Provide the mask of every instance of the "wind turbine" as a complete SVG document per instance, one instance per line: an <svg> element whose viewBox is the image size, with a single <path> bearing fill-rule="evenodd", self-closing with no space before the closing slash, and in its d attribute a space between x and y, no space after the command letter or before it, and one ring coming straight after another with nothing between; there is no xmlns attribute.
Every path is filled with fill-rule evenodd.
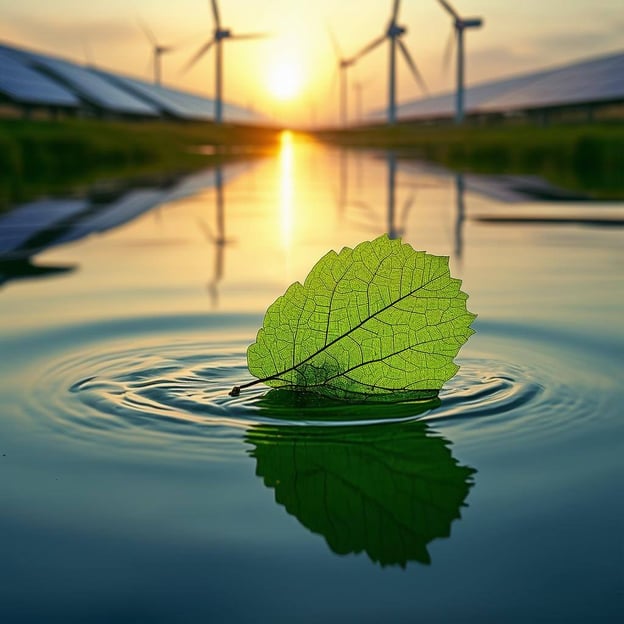
<svg viewBox="0 0 624 624"><path fill-rule="evenodd" d="M464 30L468 28L477 28L482 26L483 22L482 18L461 18L452 6L445 0L438 0L442 7L450 14L453 19L453 25L455 37L457 44L457 75L455 123L460 125L463 121L464 115ZM453 32L451 36L445 57L447 57L450 52L453 41Z"/></svg>
<svg viewBox="0 0 624 624"><path fill-rule="evenodd" d="M223 117L222 84L223 53L222 48L223 41L227 39L234 40L238 40L263 38L267 35L261 34L247 34L237 35L233 34L231 30L223 28L221 23L219 10L216 0L211 0L214 23L214 34L212 38L204 43L186 65L184 71L188 70L192 66L205 54L209 51L211 47L215 46L215 123L221 124Z"/></svg>
<svg viewBox="0 0 624 624"><path fill-rule="evenodd" d="M338 69L340 77L340 117L342 126L346 127L347 123L348 107L348 89L347 70L355 63L354 59L345 58L332 30L328 27L328 31L330 38L338 64Z"/></svg>
<svg viewBox="0 0 624 624"><path fill-rule="evenodd" d="M152 46L153 54L154 83L157 85L161 85L161 56L164 54L169 53L175 50L175 48L171 46L167 46L159 44L155 36L145 23L139 20L139 25L143 31Z"/></svg>
<svg viewBox="0 0 624 624"><path fill-rule="evenodd" d="M400 0L394 0L394 5L389 23L385 32L366 46L357 54L353 57L352 61L355 62L388 39L390 48L389 62L388 105L388 122L391 126L396 123L396 48L398 46L416 80L422 89L426 94L427 88L423 79L413 59L401 38L407 31L405 27L398 25L397 22L400 5Z"/></svg>

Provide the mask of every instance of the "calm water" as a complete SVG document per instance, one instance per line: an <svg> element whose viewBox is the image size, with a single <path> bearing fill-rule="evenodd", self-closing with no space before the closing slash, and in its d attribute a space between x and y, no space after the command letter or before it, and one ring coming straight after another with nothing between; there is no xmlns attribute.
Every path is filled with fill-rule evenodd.
<svg viewBox="0 0 624 624"><path fill-rule="evenodd" d="M166 187L138 189L95 207L61 202L62 224L26 244L41 250L27 261L4 263L1 270L0 571L1 621L403 622L617 621L624 613L622 406L624 402L623 241L624 204L552 203L531 200L491 180L453 174L379 154L351 154L285 139L278 157L200 175ZM432 253L450 255L452 272L463 279L477 331L460 353L461 370L442 392L440 404L327 409L282 406L260 389L229 397L230 386L246 381L245 350L259 328L264 310L293 280L301 280L324 252L370 239L387 230ZM0 236L19 239L19 219L0 221Z"/></svg>

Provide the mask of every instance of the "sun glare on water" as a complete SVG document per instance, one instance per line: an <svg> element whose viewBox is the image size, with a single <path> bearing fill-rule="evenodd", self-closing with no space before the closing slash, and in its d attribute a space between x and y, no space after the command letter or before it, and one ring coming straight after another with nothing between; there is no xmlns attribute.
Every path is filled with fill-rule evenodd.
<svg viewBox="0 0 624 624"><path fill-rule="evenodd" d="M290 100L296 97L300 93L302 85L301 71L298 65L291 61L282 60L275 64L270 70L268 77L268 88L273 97L279 100Z"/></svg>

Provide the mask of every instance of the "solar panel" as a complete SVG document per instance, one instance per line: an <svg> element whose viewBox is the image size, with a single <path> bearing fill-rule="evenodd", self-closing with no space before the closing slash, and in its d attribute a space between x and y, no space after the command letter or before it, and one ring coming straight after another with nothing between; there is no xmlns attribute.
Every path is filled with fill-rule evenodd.
<svg viewBox="0 0 624 624"><path fill-rule="evenodd" d="M108 112L127 115L150 116L158 116L158 111L148 103L117 87L86 68L68 61L28 51L9 48L4 48L17 59L65 86L91 105Z"/></svg>
<svg viewBox="0 0 624 624"><path fill-rule="evenodd" d="M136 78L95 69L90 70L112 83L123 88L148 101L166 115L182 119L193 120L210 120L214 118L214 100L199 95L144 81ZM224 102L224 113L227 121L249 122L258 120L259 116L246 109Z"/></svg>
<svg viewBox="0 0 624 624"><path fill-rule="evenodd" d="M79 100L68 90L42 74L22 63L0 45L0 92L12 100L21 104L55 106L76 108L79 104Z"/></svg>
<svg viewBox="0 0 624 624"><path fill-rule="evenodd" d="M532 108L541 108L566 105L594 103L624 99L624 53L612 56L583 62L546 72L533 81L521 88L492 99L484 105L483 109L489 111L498 110L502 111Z"/></svg>
<svg viewBox="0 0 624 624"><path fill-rule="evenodd" d="M81 99L99 109L113 113L127 115L156 116L163 114L176 118L190 120L214 120L215 108L214 100L197 94L155 84L136 78L82 66L62 59L0 44L0 91L17 100L20 77L23 83L30 81L34 85L35 79L39 79L39 86L30 88L30 94L25 92L19 101L30 101L26 98L39 94L38 102L79 106ZM224 114L228 121L247 123L262 120L261 116L249 110L230 103L224 103ZM27 91L27 87L22 85L20 90Z"/></svg>
<svg viewBox="0 0 624 624"><path fill-rule="evenodd" d="M93 69L92 71L111 83L122 87L149 101L162 112L170 116L185 119L212 119L214 115L214 101L166 87L149 83L138 79Z"/></svg>
<svg viewBox="0 0 624 624"><path fill-rule="evenodd" d="M467 114L482 113L507 112L552 106L619 100L624 100L624 53L577 63L559 68L544 70L507 79L480 83L466 88L464 95L464 109ZM431 119L452 117L455 113L455 91L445 93L405 103L398 107L398 115L403 119ZM370 118L385 118L385 109L372 114Z"/></svg>
<svg viewBox="0 0 624 624"><path fill-rule="evenodd" d="M543 72L497 81L490 81L474 85L466 89L464 93L464 109L467 114L480 112L492 100L512 92L536 81L542 76ZM442 118L455 116L456 96L455 90L435 96L401 105L398 109L399 115L404 118Z"/></svg>

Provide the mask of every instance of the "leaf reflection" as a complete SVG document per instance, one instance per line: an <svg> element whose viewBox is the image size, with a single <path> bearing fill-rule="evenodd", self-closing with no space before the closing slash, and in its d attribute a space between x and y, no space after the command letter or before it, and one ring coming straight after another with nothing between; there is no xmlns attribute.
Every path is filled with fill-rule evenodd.
<svg viewBox="0 0 624 624"><path fill-rule="evenodd" d="M263 479L265 485L275 490L275 499L306 528L323 536L332 551L341 555L364 552L381 566L396 565L403 567L411 560L426 564L431 562L427 546L434 538L449 537L452 521L460 517L460 510L473 484L474 469L460 465L450 452L450 443L419 420L356 426L288 426L260 425L247 430L246 441L254 446L250 453L257 461L256 474Z"/></svg>

